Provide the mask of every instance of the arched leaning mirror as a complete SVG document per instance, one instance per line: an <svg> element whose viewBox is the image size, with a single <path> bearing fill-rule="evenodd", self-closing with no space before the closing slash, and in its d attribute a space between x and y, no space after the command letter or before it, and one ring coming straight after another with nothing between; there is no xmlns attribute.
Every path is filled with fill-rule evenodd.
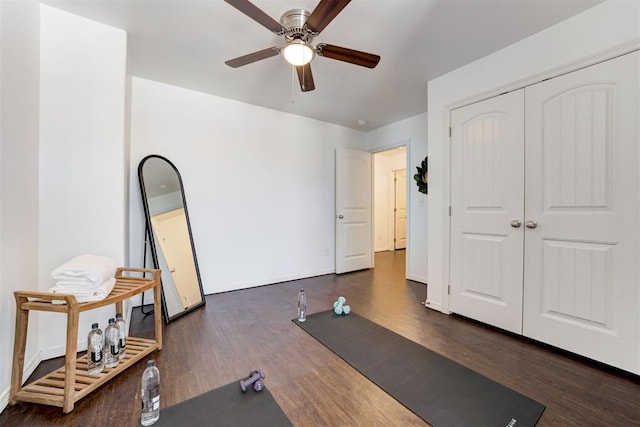
<svg viewBox="0 0 640 427"><path fill-rule="evenodd" d="M205 300L195 251L181 176L173 163L160 155L149 155L140 162L138 172L142 201L146 219L146 232L154 267L161 269L163 317L166 323L205 304Z"/></svg>

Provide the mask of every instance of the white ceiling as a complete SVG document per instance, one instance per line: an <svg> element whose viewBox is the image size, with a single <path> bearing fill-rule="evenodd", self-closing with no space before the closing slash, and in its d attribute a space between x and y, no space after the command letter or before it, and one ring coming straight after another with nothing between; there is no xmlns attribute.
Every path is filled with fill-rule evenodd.
<svg viewBox="0 0 640 427"><path fill-rule="evenodd" d="M361 130L371 130L425 112L427 81L511 44L597 4L602 0L353 0L315 40L313 44L326 43L377 54L382 58L375 70L317 56L311 63L316 91L301 93L297 79L292 83L292 69L278 56L234 69L225 65L223 61L272 46L280 46L283 40L221 0L44 0L48 4L124 30L128 33L130 68L132 75ZM276 20L287 10L297 8L313 11L318 0L253 0L254 4ZM364 126L358 125L358 120L367 120Z"/></svg>

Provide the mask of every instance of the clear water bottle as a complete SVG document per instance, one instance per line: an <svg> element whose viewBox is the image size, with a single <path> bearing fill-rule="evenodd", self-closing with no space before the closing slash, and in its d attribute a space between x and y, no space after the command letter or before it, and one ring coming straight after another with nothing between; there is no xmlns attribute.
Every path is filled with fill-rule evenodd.
<svg viewBox="0 0 640 427"><path fill-rule="evenodd" d="M109 324L105 330L105 343L104 366L107 368L112 368L117 366L119 362L119 331L114 318L109 318Z"/></svg>
<svg viewBox="0 0 640 427"><path fill-rule="evenodd" d="M103 343L103 333L98 323L93 323L92 328L88 335L88 344L87 348L88 352L88 375L95 376L104 370Z"/></svg>
<svg viewBox="0 0 640 427"><path fill-rule="evenodd" d="M160 374L158 369L155 365L154 359L147 362L147 367L143 373L141 385L141 399L142 403L141 418L141 422L142 426L148 426L154 424L159 418L160 413L159 409L160 405Z"/></svg>
<svg viewBox="0 0 640 427"><path fill-rule="evenodd" d="M298 322L302 322L306 321L306 315L307 305L306 296L304 290L305 289L301 289L298 295L297 305L298 315Z"/></svg>
<svg viewBox="0 0 640 427"><path fill-rule="evenodd" d="M122 361L124 360L126 353L126 323L121 313L116 313L116 325L119 330L119 360Z"/></svg>

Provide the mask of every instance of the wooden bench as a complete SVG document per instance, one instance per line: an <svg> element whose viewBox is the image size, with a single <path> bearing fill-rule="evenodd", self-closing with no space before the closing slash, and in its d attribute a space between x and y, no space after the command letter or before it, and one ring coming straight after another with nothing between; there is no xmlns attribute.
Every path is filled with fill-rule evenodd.
<svg viewBox="0 0 640 427"><path fill-rule="evenodd" d="M123 371L154 351L162 349L162 335L160 270L122 267L117 269L115 275L116 283L111 293L101 301L78 303L75 296L33 291L14 291L16 303L16 319L10 395L10 403L29 402L62 407L64 414L72 411L75 403ZM78 328L79 314L84 311L115 304L116 312L123 313L123 301L152 288L154 296L155 340L132 337L127 337L126 356L115 368L105 368L103 372L94 377L87 374L87 355L77 358ZM62 313L67 315L65 365L59 369L29 384L22 386L29 314L31 310ZM53 304L54 300L64 300L66 304Z"/></svg>

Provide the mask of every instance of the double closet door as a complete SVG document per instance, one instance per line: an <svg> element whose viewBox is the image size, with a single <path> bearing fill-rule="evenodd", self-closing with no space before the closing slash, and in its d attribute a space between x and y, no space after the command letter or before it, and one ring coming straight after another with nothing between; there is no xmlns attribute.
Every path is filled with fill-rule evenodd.
<svg viewBox="0 0 640 427"><path fill-rule="evenodd" d="M451 164L451 242L450 311L583 355L634 373L640 373L640 266L640 169L639 96L640 54L635 52L614 59L452 111Z"/></svg>

